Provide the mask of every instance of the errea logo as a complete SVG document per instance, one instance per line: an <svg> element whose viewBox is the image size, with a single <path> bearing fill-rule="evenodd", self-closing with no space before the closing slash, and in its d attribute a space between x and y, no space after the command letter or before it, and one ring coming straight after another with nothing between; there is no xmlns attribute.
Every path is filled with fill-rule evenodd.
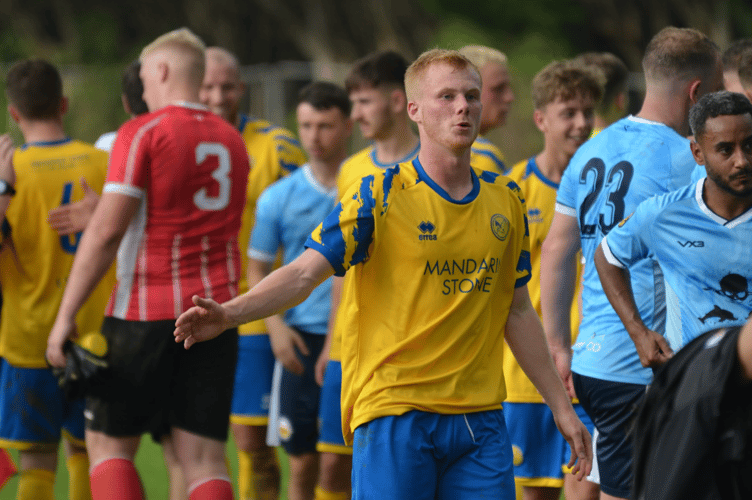
<svg viewBox="0 0 752 500"><path fill-rule="evenodd" d="M436 228L435 228L434 224L429 221L422 221L418 226L418 228L422 234L418 235L418 239L422 241L429 240L436 241L438 237L434 234L432 234Z"/></svg>

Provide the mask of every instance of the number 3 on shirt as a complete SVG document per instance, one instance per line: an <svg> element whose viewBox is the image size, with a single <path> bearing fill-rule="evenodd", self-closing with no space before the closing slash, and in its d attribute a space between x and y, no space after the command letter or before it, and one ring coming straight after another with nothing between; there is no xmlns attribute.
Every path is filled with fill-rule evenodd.
<svg viewBox="0 0 752 500"><path fill-rule="evenodd" d="M201 210L216 211L226 208L230 200L231 182L229 175L231 168L230 156L226 147L219 143L202 142L197 145L195 152L197 165L201 165L208 157L213 156L217 158L218 162L218 166L210 175L219 183L219 192L217 196L212 197L207 195L207 188L203 187L194 194L193 200L195 205Z"/></svg>

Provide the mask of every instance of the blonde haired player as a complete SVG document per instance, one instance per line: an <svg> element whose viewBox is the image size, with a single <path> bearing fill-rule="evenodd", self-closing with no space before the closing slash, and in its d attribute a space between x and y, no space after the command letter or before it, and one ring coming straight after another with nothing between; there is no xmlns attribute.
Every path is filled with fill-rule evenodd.
<svg viewBox="0 0 752 500"><path fill-rule="evenodd" d="M214 300L194 297L195 306L178 319L174 337L187 347L215 337L229 326L275 313L301 301L316 285L333 274L356 273L352 291L358 298L358 311L350 316L342 341L343 432L346 442L353 442L353 496L357 498L513 498L514 492L511 451L500 404L505 392L500 359L505 338L544 396L575 453L570 461L581 478L590 468L590 436L575 414L547 351L540 322L530 303L526 286L530 271L524 204L517 185L498 174L471 169L470 148L477 135L480 118L480 77L475 67L457 52L436 49L423 54L407 70L405 80L409 117L417 123L422 145L418 158L362 179L349 189L338 206L312 234L302 255L268 276L249 292L221 305Z"/></svg>

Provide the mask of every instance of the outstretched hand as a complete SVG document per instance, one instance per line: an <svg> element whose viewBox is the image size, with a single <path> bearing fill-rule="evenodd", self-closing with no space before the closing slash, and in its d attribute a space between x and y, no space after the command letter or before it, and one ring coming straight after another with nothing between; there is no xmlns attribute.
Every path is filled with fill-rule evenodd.
<svg viewBox="0 0 752 500"><path fill-rule="evenodd" d="M194 343L210 340L219 336L222 332L231 327L227 313L223 306L212 300L199 297L195 295L191 298L195 306L189 309L180 315L176 321L176 327L174 331L175 343L183 342L186 349L190 348Z"/></svg>

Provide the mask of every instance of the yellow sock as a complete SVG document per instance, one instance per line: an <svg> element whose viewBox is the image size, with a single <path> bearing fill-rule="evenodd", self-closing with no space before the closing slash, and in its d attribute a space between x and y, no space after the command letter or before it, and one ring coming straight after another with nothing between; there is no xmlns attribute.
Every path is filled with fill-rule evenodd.
<svg viewBox="0 0 752 500"><path fill-rule="evenodd" d="M314 496L314 500L346 500L350 497L349 492L334 492L328 491L317 485L315 488Z"/></svg>
<svg viewBox="0 0 752 500"><path fill-rule="evenodd" d="M238 491L240 500L276 500L279 495L280 474L276 454L273 448L267 448L260 451L252 452L238 451Z"/></svg>
<svg viewBox="0 0 752 500"><path fill-rule="evenodd" d="M17 500L54 500L54 486L55 474L51 471L40 469L28 469L20 472L17 493Z"/></svg>
<svg viewBox="0 0 752 500"><path fill-rule="evenodd" d="M91 487L89 477L89 463L88 456L83 453L73 453L67 460L67 467L69 474L69 500L92 500Z"/></svg>

